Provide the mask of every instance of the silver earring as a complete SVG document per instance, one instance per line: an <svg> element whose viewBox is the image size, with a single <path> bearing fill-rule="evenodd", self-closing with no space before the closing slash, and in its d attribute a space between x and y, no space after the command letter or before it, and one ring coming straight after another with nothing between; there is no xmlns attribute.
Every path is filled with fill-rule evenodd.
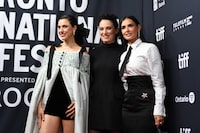
<svg viewBox="0 0 200 133"><path fill-rule="evenodd" d="M140 38L140 31L138 31L138 38Z"/></svg>

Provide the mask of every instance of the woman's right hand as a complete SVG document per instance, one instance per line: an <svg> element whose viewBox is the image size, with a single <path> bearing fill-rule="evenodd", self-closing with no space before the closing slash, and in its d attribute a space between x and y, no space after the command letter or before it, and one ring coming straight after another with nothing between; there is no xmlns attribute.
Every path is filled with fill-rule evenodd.
<svg viewBox="0 0 200 133"><path fill-rule="evenodd" d="M44 118L44 110L43 110L41 102L40 102L38 106L38 113L37 111L38 115L38 126L39 130L41 127L42 121L46 120Z"/></svg>
<svg viewBox="0 0 200 133"><path fill-rule="evenodd" d="M68 107L67 111L65 112L66 116L71 118L71 119L75 117L75 102L72 102Z"/></svg>

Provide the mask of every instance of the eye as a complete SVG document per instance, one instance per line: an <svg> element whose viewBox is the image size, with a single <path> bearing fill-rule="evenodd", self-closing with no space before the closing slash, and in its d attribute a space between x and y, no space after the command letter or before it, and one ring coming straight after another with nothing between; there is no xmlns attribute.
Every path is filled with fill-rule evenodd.
<svg viewBox="0 0 200 133"><path fill-rule="evenodd" d="M133 24L129 24L128 27L134 27L134 25Z"/></svg>
<svg viewBox="0 0 200 133"><path fill-rule="evenodd" d="M112 27L108 27L105 29L110 30L112 29Z"/></svg>
<svg viewBox="0 0 200 133"><path fill-rule="evenodd" d="M63 28L67 28L68 26L67 25L63 25Z"/></svg>
<svg viewBox="0 0 200 133"><path fill-rule="evenodd" d="M103 27L99 27L100 32L101 31L105 29Z"/></svg>
<svg viewBox="0 0 200 133"><path fill-rule="evenodd" d="M121 26L121 29L125 29L127 27L125 26Z"/></svg>

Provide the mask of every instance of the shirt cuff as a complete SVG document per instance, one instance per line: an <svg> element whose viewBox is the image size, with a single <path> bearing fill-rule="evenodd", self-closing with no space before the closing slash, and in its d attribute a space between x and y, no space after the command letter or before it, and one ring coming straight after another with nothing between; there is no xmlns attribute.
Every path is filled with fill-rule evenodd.
<svg viewBox="0 0 200 133"><path fill-rule="evenodd" d="M154 110L153 115L160 115L165 117L166 115L165 106L163 105L154 105Z"/></svg>

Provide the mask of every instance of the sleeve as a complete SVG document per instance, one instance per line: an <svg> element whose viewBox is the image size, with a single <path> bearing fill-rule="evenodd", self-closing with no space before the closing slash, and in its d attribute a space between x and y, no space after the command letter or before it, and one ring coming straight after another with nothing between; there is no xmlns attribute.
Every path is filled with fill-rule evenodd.
<svg viewBox="0 0 200 133"><path fill-rule="evenodd" d="M154 110L153 114L156 115L166 116L164 102L166 94L166 87L164 81L163 70L161 57L158 48L154 45L152 45L148 51L148 62L150 67L152 82L153 82L153 86L155 93L155 103Z"/></svg>
<svg viewBox="0 0 200 133"><path fill-rule="evenodd" d="M44 90L46 78L47 77L46 70L44 70L48 67L47 66L45 62L46 62L47 58L48 57L44 56L43 63L37 76L37 78L34 86L32 95L31 97L31 101L29 106L29 110L26 123L25 132L26 133L30 133L34 132L38 130L37 125L37 108L39 101L42 96Z"/></svg>
<svg viewBox="0 0 200 133"><path fill-rule="evenodd" d="M89 99L88 93L89 91L89 69L90 65L89 60L89 56L87 56L82 62L85 71L86 70L88 71L81 72L80 78L81 82L78 82L78 80L76 85L76 83L74 84L73 85L75 89L74 88L75 100L76 104L75 105L75 110L76 108L75 115L75 133L86 132L84 133L88 132L88 117Z"/></svg>

